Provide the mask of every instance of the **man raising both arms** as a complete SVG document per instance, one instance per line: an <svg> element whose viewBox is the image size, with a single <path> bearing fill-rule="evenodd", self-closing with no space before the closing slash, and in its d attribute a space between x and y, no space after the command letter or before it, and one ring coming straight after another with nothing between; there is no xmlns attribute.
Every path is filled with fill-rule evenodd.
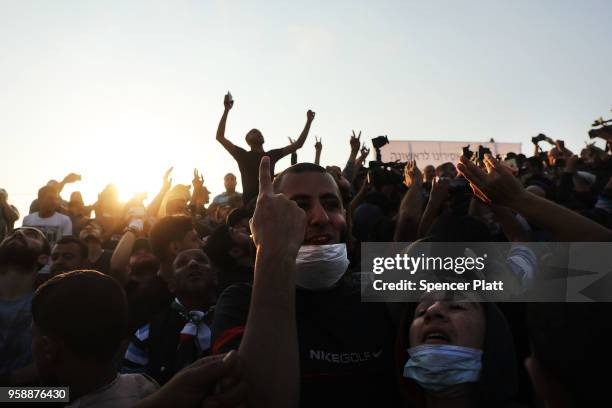
<svg viewBox="0 0 612 408"><path fill-rule="evenodd" d="M216 139L234 158L237 161L241 175L243 192L243 202L245 206L258 195L258 174L259 164L263 156L270 156L270 167L271 177L274 173L274 167L277 161L301 148L305 142L309 132L311 124L315 116L314 112L310 110L307 113L307 120L304 128L297 141L283 148L274 149L267 152L263 150L264 138L261 132L257 129L251 129L246 135L245 139L250 148L249 152L235 145L225 138L225 128L228 114L234 103L229 93L225 96L224 103L224 111L217 130Z"/></svg>

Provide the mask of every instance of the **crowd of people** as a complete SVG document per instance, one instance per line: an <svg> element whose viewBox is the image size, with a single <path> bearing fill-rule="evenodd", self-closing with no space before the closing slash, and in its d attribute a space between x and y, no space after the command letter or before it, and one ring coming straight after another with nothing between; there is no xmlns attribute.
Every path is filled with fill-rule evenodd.
<svg viewBox="0 0 612 408"><path fill-rule="evenodd" d="M107 185L93 205L86 205L80 193L74 191L66 202L60 195L64 186L81 178L72 173L41 187L20 227L14 226L20 216L5 190L0 191L0 386L68 386L72 407L251 406L255 407L324 406L377 407L591 407L612 405L605 370L612 365L608 342L612 327L606 303L487 303L459 299L451 293L434 292L415 303L362 302L359 282L361 242L608 242L612 240L612 129L604 125L598 134L608 143L605 150L591 144L575 155L559 140L535 138L533 156L509 152L504 158L465 150L459 162L421 168L419 163L366 163L370 151L354 131L347 142L348 158L343 166L320 166L321 140L316 140L316 163L299 162L297 152L304 146L316 113L308 110L302 134L283 148L265 150L263 133L255 128L246 134L247 151L225 137L225 125L234 102L228 93L215 138L239 164L243 193L237 191L237 177L229 172L224 178L225 191L212 199L197 169L190 185L172 185L170 168L164 175L160 192L146 205L141 194L122 204L113 185ZM286 155L292 155L292 166L280 171L274 165ZM537 257L533 253L526 261L537 274Z"/></svg>

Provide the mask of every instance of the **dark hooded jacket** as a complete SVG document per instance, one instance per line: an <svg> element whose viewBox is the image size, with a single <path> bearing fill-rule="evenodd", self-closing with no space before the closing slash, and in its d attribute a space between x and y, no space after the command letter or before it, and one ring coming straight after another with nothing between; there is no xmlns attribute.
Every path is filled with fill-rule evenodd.
<svg viewBox="0 0 612 408"><path fill-rule="evenodd" d="M512 334L506 318L494 303L483 303L486 321L481 376L479 381L472 390L472 395L475 402L475 407L514 407L519 406L512 401L518 390L517 360L515 353ZM413 380L403 377L403 368L409 358L407 351L410 347L409 342L409 330L417 304L409 304L405 310L396 344L396 372L401 393L406 407L427 408L424 390Z"/></svg>

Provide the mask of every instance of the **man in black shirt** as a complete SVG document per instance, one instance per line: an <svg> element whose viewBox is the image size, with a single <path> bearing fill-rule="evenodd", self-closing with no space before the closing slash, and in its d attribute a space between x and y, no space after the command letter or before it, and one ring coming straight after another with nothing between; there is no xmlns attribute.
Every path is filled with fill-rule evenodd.
<svg viewBox="0 0 612 408"><path fill-rule="evenodd" d="M88 254L86 262L87 266L87 269L92 269L108 275L110 271L110 264L112 256L112 251L103 249L102 244L103 228L101 224L95 220L89 220L84 223L78 237L88 246Z"/></svg>
<svg viewBox="0 0 612 408"><path fill-rule="evenodd" d="M213 354L237 349L244 362L246 380L249 385L249 406L295 406L299 400L301 406L321 406L380 407L397 406L397 392L393 372L393 352L394 330L383 303L361 303L359 287L343 276L348 266L346 250L346 214L336 181L321 167L307 162L292 166L275 179L273 188L269 174L269 159L265 156L261 163L259 194L251 228L257 252L253 284L239 284L229 287L218 300L213 325Z"/></svg>
<svg viewBox="0 0 612 408"><path fill-rule="evenodd" d="M270 167L271 177L274 173L274 167L277 161L287 155L291 154L302 147L308 135L315 113L310 110L307 113L307 119L305 127L296 142L289 145L283 148L275 149L265 152L263 148L264 138L261 132L257 129L253 129L248 132L245 139L250 148L249 152L235 145L225 138L225 129L227 118L229 111L233 106L234 101L229 93L225 96L224 103L224 112L220 121L217 132L216 139L234 158L237 161L241 175L243 192L243 201L244 205L248 205L251 200L258 196L258 179L257 177L259 164L263 156L268 156L270 159Z"/></svg>

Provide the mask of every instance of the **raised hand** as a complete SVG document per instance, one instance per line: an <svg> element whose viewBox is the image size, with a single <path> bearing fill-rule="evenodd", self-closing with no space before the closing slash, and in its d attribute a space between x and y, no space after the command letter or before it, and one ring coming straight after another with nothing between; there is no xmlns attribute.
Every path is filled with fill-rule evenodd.
<svg viewBox="0 0 612 408"><path fill-rule="evenodd" d="M63 184L67 184L76 182L81 180L81 176L79 174L73 173L68 173L70 174L66 175L62 181Z"/></svg>
<svg viewBox="0 0 612 408"><path fill-rule="evenodd" d="M203 174L199 174L197 168L194 168L193 175L192 184L194 188L194 191L198 191L197 190L202 188L204 184L204 181Z"/></svg>
<svg viewBox="0 0 612 408"><path fill-rule="evenodd" d="M296 256L299 249L304 239L306 225L305 220L305 213L295 202L288 199L283 194L274 194L270 172L270 160L269 156L264 156L260 162L259 175L259 193L254 214L250 222L250 226L253 236L253 240L258 250L263 247L281 257L287 255Z"/></svg>
<svg viewBox="0 0 612 408"><path fill-rule="evenodd" d="M322 150L322 146L321 139L317 139L316 135L315 137L315 142L316 140L315 147L314 145L316 151L319 152Z"/></svg>
<svg viewBox="0 0 612 408"><path fill-rule="evenodd" d="M417 186L421 186L423 177L421 172L416 163L416 160L411 160L406 163L404 170L404 184L407 186L411 186L415 185Z"/></svg>
<svg viewBox="0 0 612 408"><path fill-rule="evenodd" d="M358 194L363 194L367 192L372 189L371 174L369 170L366 176L363 181L359 191Z"/></svg>
<svg viewBox="0 0 612 408"><path fill-rule="evenodd" d="M234 101L230 93L228 92L224 97L224 107L226 111L229 111L233 107Z"/></svg>
<svg viewBox="0 0 612 408"><path fill-rule="evenodd" d="M355 135L355 131L353 129L352 131L352 135L350 141L351 152L357 153L358 152L361 145L360 139L361 135L361 131L360 130L358 136Z"/></svg>
<svg viewBox="0 0 612 408"><path fill-rule="evenodd" d="M367 145L364 144L361 149L361 157L365 158L369 155L370 151L370 149L365 146Z"/></svg>
<svg viewBox="0 0 612 408"><path fill-rule="evenodd" d="M449 193L450 184L451 180L447 178L433 178L432 183L430 194L430 200L437 204L442 204L448 199Z"/></svg>
<svg viewBox="0 0 612 408"><path fill-rule="evenodd" d="M307 120L308 122L312 122L314 120L315 116L315 112L311 110L308 110L307 113Z"/></svg>
<svg viewBox="0 0 612 408"><path fill-rule="evenodd" d="M164 172L163 181L163 189L168 190L170 189L172 182L172 178L169 178L171 171L172 173L173 167L173 166L166 170L165 174Z"/></svg>
<svg viewBox="0 0 612 408"><path fill-rule="evenodd" d="M484 162L486 169L481 169L462 155L456 169L468 180L473 191L476 196L487 204L496 204L511 207L514 202L522 199L527 193L519 180L513 176L512 172L498 161L489 155L485 155Z"/></svg>

